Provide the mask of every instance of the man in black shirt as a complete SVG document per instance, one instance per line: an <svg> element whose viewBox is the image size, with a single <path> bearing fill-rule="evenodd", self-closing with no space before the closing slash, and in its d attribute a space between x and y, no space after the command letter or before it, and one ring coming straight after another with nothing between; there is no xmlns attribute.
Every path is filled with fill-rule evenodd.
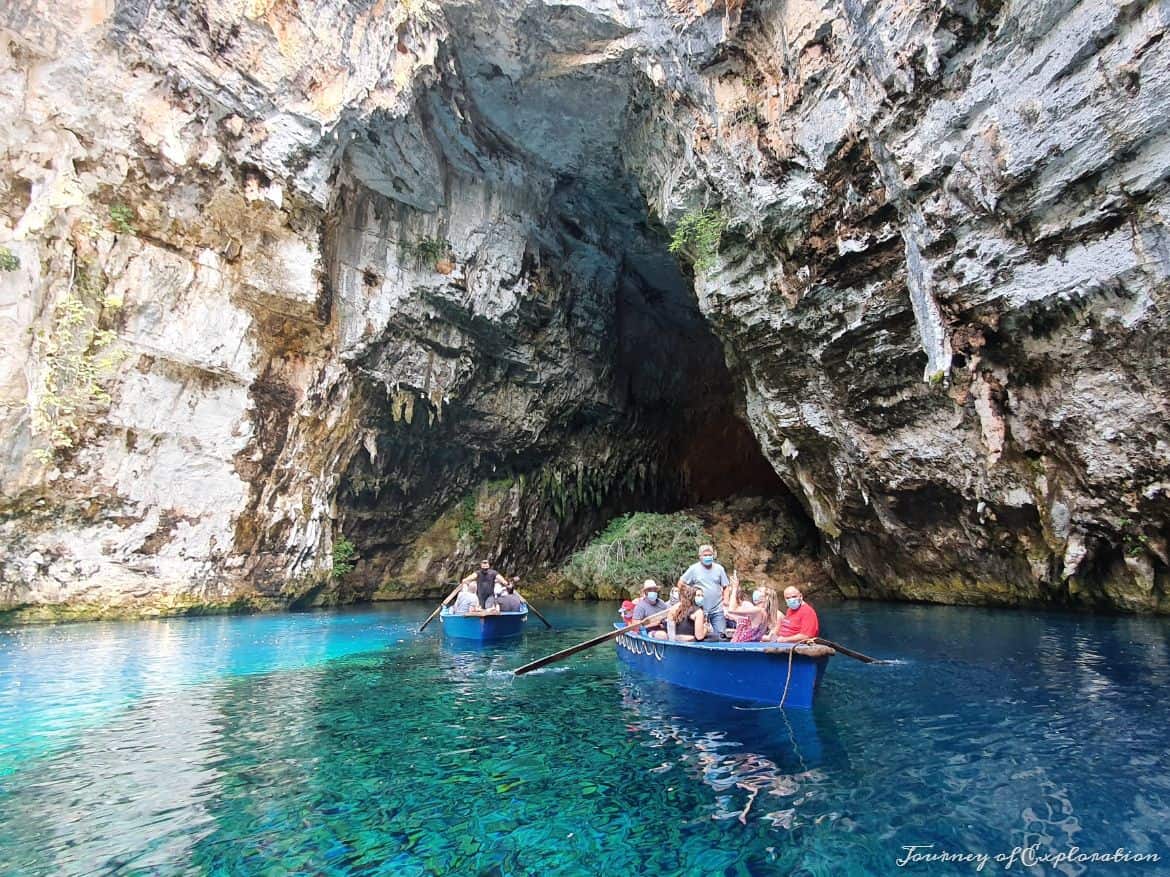
<svg viewBox="0 0 1170 877"><path fill-rule="evenodd" d="M506 586L508 581L492 568L489 560L485 559L480 561L480 569L476 572L470 574L462 580L463 585L475 580L477 596L482 609L489 609L496 605L495 598L495 587L497 583Z"/></svg>

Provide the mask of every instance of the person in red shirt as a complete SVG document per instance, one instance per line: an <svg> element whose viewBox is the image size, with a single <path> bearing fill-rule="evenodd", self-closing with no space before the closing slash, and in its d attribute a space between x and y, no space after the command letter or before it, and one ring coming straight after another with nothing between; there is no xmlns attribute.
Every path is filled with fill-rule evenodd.
<svg viewBox="0 0 1170 877"><path fill-rule="evenodd" d="M777 626L764 640L778 642L801 642L819 636L819 620L813 607L804 601L802 591L791 585L784 592L787 609L786 614L780 618Z"/></svg>

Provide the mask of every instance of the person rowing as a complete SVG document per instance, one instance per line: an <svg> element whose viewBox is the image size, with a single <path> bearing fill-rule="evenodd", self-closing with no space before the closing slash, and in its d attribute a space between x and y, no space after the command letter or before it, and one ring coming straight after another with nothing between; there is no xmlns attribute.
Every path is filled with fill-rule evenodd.
<svg viewBox="0 0 1170 877"><path fill-rule="evenodd" d="M490 560L484 558L480 563L480 569L464 577L460 583L466 585L475 581L476 592L481 609L490 609L496 605L495 591L497 584L506 587L508 583L507 579L492 568Z"/></svg>
<svg viewBox="0 0 1170 877"><path fill-rule="evenodd" d="M632 621L637 622L662 613L668 608L668 604L660 599L658 584L652 579L648 579L643 582L641 599L638 600L634 608ZM655 620L647 626L647 630L661 629L662 620Z"/></svg>

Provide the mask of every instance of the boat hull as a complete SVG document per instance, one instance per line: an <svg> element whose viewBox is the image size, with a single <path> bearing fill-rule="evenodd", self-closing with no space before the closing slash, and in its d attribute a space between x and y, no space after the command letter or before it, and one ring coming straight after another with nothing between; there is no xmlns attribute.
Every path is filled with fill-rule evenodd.
<svg viewBox="0 0 1170 877"><path fill-rule="evenodd" d="M445 635L454 639L471 642L487 642L511 639L522 636L527 621L528 613L526 609L520 612L505 612L487 615L455 615L444 611L440 616Z"/></svg>
<svg viewBox="0 0 1170 877"><path fill-rule="evenodd" d="M620 634L615 641L621 662L641 673L669 684L729 699L779 705L782 699L785 708L811 709L831 654L807 655L798 650L791 654L793 643L701 643L658 640L643 634Z"/></svg>

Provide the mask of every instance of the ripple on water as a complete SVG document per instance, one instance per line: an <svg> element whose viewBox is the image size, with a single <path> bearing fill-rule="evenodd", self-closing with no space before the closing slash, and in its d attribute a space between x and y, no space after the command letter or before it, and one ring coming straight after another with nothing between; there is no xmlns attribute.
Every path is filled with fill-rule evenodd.
<svg viewBox="0 0 1170 877"><path fill-rule="evenodd" d="M1170 810L1165 622L909 607L824 607L831 635L870 654L897 656L899 662L873 668L835 658L815 713L734 709L724 702L654 685L618 666L611 646L516 679L510 669L589 635L607 622L612 608L551 604L547 613L562 632L530 634L516 646L466 650L411 631L432 607L399 606L376 612L202 620L154 625L91 625L0 637L0 763L9 766L0 780L0 872L38 875L96 873L285 874L587 873L595 865L613 873L903 874L893 863L906 843L994 853L1021 844L1167 852L1165 813ZM67 674L59 669L82 654L95 656Z"/></svg>

